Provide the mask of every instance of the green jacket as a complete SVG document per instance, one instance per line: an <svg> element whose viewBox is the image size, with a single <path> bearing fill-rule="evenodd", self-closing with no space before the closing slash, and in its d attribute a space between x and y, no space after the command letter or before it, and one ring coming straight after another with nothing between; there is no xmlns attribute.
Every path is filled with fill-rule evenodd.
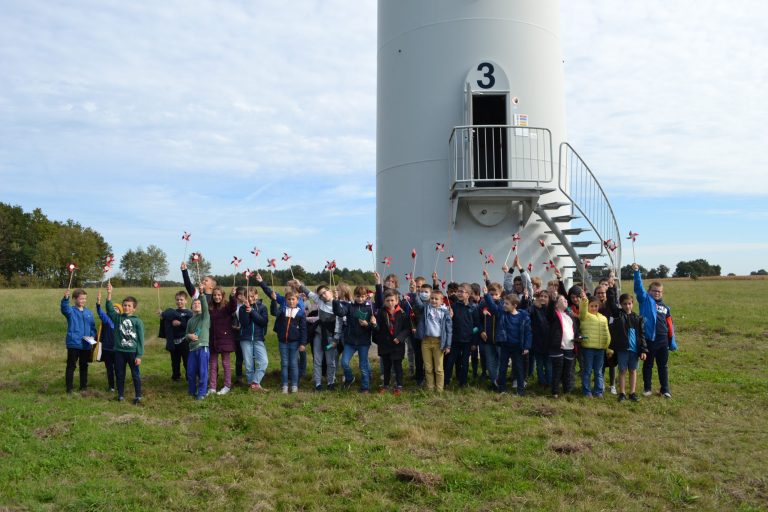
<svg viewBox="0 0 768 512"><path fill-rule="evenodd" d="M122 314L115 309L112 300L106 301L106 310L109 317L115 325L115 339L114 350L119 352L136 353L136 358L142 358L144 351L144 326L142 321L138 316Z"/></svg>
<svg viewBox="0 0 768 512"><path fill-rule="evenodd" d="M189 340L189 350L193 351L199 348L209 346L210 317L209 313L207 300L205 296L200 296L201 309L201 313L193 315L191 319L188 321L186 331L187 335L192 334L196 334L199 338L195 341Z"/></svg>
<svg viewBox="0 0 768 512"><path fill-rule="evenodd" d="M588 312L588 299L583 299L579 306L580 329L582 336L587 338L581 344L582 348L601 349L608 349L611 338L607 318L600 313L592 314Z"/></svg>

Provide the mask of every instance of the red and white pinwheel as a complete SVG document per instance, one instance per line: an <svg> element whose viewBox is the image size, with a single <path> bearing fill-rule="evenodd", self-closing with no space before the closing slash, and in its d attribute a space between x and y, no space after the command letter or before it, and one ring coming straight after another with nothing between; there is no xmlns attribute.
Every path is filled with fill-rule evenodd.
<svg viewBox="0 0 768 512"><path fill-rule="evenodd" d="M390 267L391 265L392 260L391 257L384 257L383 261L381 262L383 263L385 267Z"/></svg>
<svg viewBox="0 0 768 512"><path fill-rule="evenodd" d="M184 230L184 234L182 236L182 240L188 242L189 242L191 235L192 234L185 231Z"/></svg>
<svg viewBox="0 0 768 512"><path fill-rule="evenodd" d="M284 252L282 258L281 256L281 260L287 262L289 259L290 261L291 256Z"/></svg>
<svg viewBox="0 0 768 512"><path fill-rule="evenodd" d="M157 289L161 288L160 287L160 283L156 281L153 283L153 287Z"/></svg>
<svg viewBox="0 0 768 512"><path fill-rule="evenodd" d="M268 268L275 268L276 270L276 259L274 258L270 259L267 259Z"/></svg>
<svg viewBox="0 0 768 512"><path fill-rule="evenodd" d="M489 264L493 264L495 263L495 259L493 255L492 254L488 254L487 256L486 254L486 259L485 263L488 265Z"/></svg>
<svg viewBox="0 0 768 512"><path fill-rule="evenodd" d="M255 246L251 252L254 256L254 257L258 257L260 254L260 249L256 247Z"/></svg>

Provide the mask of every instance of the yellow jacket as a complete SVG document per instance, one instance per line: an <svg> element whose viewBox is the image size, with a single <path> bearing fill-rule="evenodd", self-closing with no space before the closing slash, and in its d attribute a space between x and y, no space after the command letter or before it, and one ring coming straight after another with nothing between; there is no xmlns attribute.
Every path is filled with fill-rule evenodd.
<svg viewBox="0 0 768 512"><path fill-rule="evenodd" d="M589 303L587 299L582 299L579 308L580 329L582 336L588 338L583 341L581 346L584 348L599 349L608 349L611 338L607 318L600 313L592 314L588 312L588 305Z"/></svg>

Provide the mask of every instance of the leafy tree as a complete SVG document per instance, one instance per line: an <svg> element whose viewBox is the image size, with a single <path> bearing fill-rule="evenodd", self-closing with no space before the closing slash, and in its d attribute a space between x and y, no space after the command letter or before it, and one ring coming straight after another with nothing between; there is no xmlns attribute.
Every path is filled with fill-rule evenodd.
<svg viewBox="0 0 768 512"><path fill-rule="evenodd" d="M768 271L764 270L766 269L761 269L759 270L750 272L750 275L761 276L763 276L768 275Z"/></svg>
<svg viewBox="0 0 768 512"><path fill-rule="evenodd" d="M622 267L620 271L620 276L621 280L632 280L634 277L634 271L631 264L630 266L629 264ZM648 272L646 268L639 264L639 268L641 275L646 276Z"/></svg>
<svg viewBox="0 0 768 512"><path fill-rule="evenodd" d="M673 277L687 277L696 278L704 276L721 276L721 267L718 265L711 265L706 259L695 259L697 260L686 261L682 261L677 264Z"/></svg>
<svg viewBox="0 0 768 512"><path fill-rule="evenodd" d="M166 254L160 249L153 245L149 245L146 250L140 247L134 250L128 250L123 256L120 261L120 269L122 270L125 280L130 283L146 285L168 273L168 268Z"/></svg>
<svg viewBox="0 0 768 512"><path fill-rule="evenodd" d="M658 278L668 278L669 274L670 268L665 265L661 264L658 268L657 270Z"/></svg>

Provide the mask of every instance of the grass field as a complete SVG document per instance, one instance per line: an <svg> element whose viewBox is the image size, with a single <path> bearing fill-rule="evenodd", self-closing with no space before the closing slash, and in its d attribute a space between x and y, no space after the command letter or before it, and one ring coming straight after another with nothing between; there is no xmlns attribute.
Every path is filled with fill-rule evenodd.
<svg viewBox="0 0 768 512"><path fill-rule="evenodd" d="M145 404L138 407L112 400L101 364L90 367L90 390L70 397L63 392L65 318L58 313L59 290L0 290L0 509L19 510L556 510L768 510L768 381L765 370L768 365L768 280L724 281L674 281L666 282L665 296L677 321L679 352L670 357L672 400L648 397L635 404L570 396L556 401L533 389L525 398L495 395L478 388L432 396L410 387L403 396L360 395L356 392L312 393L306 380L297 396L277 394L279 361L273 336L269 337L270 371L265 384L273 392L257 395L238 387L228 395L196 402L187 397L184 386L170 381L170 363L162 340L155 339L157 298L153 289L133 289L150 338L142 367ZM162 290L164 306L171 306L173 290ZM130 291L116 290L117 298Z"/></svg>

